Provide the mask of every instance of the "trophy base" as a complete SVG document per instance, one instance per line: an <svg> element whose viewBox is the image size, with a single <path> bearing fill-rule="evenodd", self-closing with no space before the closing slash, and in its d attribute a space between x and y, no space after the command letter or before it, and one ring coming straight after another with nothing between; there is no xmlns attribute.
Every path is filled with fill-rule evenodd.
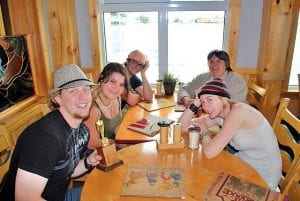
<svg viewBox="0 0 300 201"><path fill-rule="evenodd" d="M124 164L123 160L118 159L117 161L112 164L109 165L99 164L96 166L97 168L105 172L109 171L123 164Z"/></svg>
<svg viewBox="0 0 300 201"><path fill-rule="evenodd" d="M97 153L102 156L102 158L99 165L97 165L97 168L103 171L109 171L123 164L123 161L119 159L118 160L115 144L113 143L108 144L110 145L102 146L97 148Z"/></svg>

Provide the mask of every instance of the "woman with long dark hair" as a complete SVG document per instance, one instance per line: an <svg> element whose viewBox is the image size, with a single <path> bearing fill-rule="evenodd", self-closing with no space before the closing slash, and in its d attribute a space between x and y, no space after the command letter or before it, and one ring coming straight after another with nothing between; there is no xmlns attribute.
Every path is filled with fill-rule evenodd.
<svg viewBox="0 0 300 201"><path fill-rule="evenodd" d="M128 77L127 72L125 68L122 64L113 62L106 65L100 75L97 82L99 84L99 88L94 91L94 99L92 109L91 107L89 118L84 123L89 127L90 131L90 139L88 145L89 149L94 149L101 145L101 141L100 137L101 133L98 132L96 125L96 120L101 120L104 125L104 133L102 133L105 137L111 140L115 140L115 133L123 118L124 114L123 110L121 108L121 99L126 97L128 93Z"/></svg>

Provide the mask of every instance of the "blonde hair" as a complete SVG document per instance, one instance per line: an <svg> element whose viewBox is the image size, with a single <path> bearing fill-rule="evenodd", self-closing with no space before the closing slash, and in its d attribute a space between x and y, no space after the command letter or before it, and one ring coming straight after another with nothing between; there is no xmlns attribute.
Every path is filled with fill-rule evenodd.
<svg viewBox="0 0 300 201"><path fill-rule="evenodd" d="M48 106L51 111L55 110L59 108L59 104L55 101L54 97L59 95L61 94L61 90L56 90L58 91L50 91L48 95Z"/></svg>

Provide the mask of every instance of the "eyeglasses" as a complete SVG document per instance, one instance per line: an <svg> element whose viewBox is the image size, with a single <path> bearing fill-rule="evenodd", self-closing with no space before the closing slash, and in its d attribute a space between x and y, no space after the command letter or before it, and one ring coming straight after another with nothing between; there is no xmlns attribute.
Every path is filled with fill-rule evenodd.
<svg viewBox="0 0 300 201"><path fill-rule="evenodd" d="M145 65L143 64L137 63L139 62L133 59L127 58L127 62L141 69L145 67Z"/></svg>

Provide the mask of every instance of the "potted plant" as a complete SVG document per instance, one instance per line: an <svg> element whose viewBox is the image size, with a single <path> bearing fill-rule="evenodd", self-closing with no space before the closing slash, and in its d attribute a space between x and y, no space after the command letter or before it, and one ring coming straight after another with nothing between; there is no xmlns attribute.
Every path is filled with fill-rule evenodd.
<svg viewBox="0 0 300 201"><path fill-rule="evenodd" d="M163 77L163 85L165 93L165 95L173 95L174 93L175 87L178 81L178 78L175 77L174 74L170 73L171 72L166 72Z"/></svg>

